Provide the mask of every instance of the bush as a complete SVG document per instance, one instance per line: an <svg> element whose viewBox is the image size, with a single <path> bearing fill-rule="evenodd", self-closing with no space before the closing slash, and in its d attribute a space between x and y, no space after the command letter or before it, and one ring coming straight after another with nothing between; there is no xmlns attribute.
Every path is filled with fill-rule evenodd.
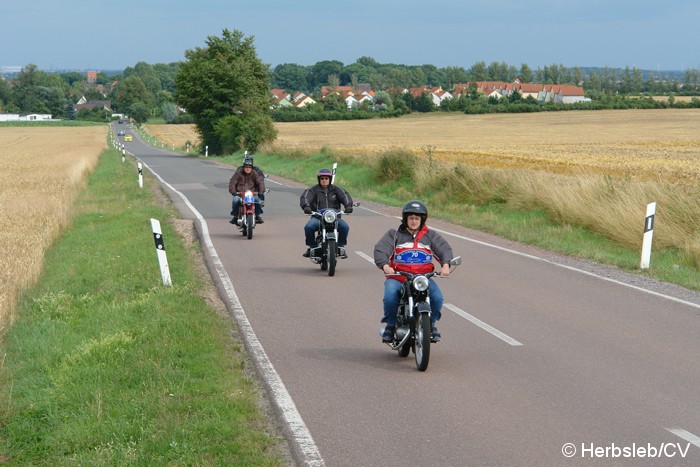
<svg viewBox="0 0 700 467"><path fill-rule="evenodd" d="M382 154L378 161L375 175L378 180L394 182L399 181L410 181L414 180L415 170L417 163L417 159L416 155L403 149L394 149Z"/></svg>

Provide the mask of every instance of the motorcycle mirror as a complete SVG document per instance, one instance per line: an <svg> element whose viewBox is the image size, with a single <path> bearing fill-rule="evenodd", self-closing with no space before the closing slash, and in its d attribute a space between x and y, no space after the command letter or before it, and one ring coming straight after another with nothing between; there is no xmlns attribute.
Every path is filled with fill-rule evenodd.
<svg viewBox="0 0 700 467"><path fill-rule="evenodd" d="M355 208L356 207L360 205L362 203L356 202L352 204Z"/></svg>
<svg viewBox="0 0 700 467"><path fill-rule="evenodd" d="M461 265L462 261L462 260L461 256L457 256L450 261L450 265L452 266L456 266Z"/></svg>

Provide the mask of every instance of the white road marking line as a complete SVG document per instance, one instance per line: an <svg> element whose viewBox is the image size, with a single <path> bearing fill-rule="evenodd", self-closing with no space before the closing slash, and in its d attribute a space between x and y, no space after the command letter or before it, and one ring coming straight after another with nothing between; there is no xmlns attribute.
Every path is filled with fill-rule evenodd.
<svg viewBox="0 0 700 467"><path fill-rule="evenodd" d="M147 165L142 164L164 185L180 196L199 221L202 229L202 239L205 247L210 254L216 270L226 292L226 299L232 310L247 347L269 389L283 419L287 425L298 450L303 458L303 464L310 466L324 466L325 463L307 427L279 375L274 368L261 344L257 338L238 298L232 283L215 249L209 233L208 225L202 215L198 212L185 195L177 190L163 179Z"/></svg>
<svg viewBox="0 0 700 467"><path fill-rule="evenodd" d="M637 286L629 284L623 282L570 266L559 263L543 258L485 242L431 227L431 229L439 232L448 235L478 244L500 250L506 252L535 260L540 261L559 267L584 274L593 277L620 285L640 291L649 294L700 309L700 304L695 303L660 293Z"/></svg>
<svg viewBox="0 0 700 467"><path fill-rule="evenodd" d="M445 303L444 306L455 313L502 340L512 346L522 346L523 344L500 331L475 317L453 305L449 303Z"/></svg>
<svg viewBox="0 0 700 467"><path fill-rule="evenodd" d="M361 251L356 251L355 253L364 259L373 264L374 264L374 259L363 252Z"/></svg>
<svg viewBox="0 0 700 467"><path fill-rule="evenodd" d="M700 448L700 437L680 428L664 428L668 431L696 446Z"/></svg>

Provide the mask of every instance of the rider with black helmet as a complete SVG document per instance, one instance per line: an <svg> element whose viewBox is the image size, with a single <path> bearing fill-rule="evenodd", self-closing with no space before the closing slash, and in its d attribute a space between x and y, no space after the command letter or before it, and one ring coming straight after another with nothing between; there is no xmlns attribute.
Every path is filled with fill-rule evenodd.
<svg viewBox="0 0 700 467"><path fill-rule="evenodd" d="M264 173L261 168L254 164L254 160L253 153L250 153L246 150L244 153L244 158L243 165L237 168L234 174L239 172L243 172L246 165L251 165L253 170L264 180L266 178ZM263 209L262 208L265 204L265 194L261 192L257 195L260 200L259 205L256 205L256 212L260 220L262 220Z"/></svg>
<svg viewBox="0 0 700 467"><path fill-rule="evenodd" d="M453 259L452 249L448 242L437 232L428 228L426 222L429 214L426 206L421 200L411 200L402 208L402 222L398 229L389 229L374 247L374 263L387 275L400 271L419 273L425 273L434 271L433 259L441 265L440 275L447 276L450 272L449 262ZM401 275L387 276L384 286L384 315L381 321L387 325L381 337L384 342L391 342L396 328L396 319L402 285L406 278ZM434 323L440 319L443 300L443 296L437 284L433 279L429 279L432 337L432 342L437 342L442 338ZM408 251L412 254L400 254Z"/></svg>
<svg viewBox="0 0 700 467"><path fill-rule="evenodd" d="M255 194L255 205L256 223L261 224L264 222L261 216L262 213L260 196L265 190L264 178L257 173L253 168L253 162L252 157L245 156L243 165L236 170L229 181L229 191L233 197L231 214L233 217L229 222L235 225L237 216L242 200L240 193L250 190Z"/></svg>
<svg viewBox="0 0 700 467"><path fill-rule="evenodd" d="M331 209L340 210L342 204L346 213L352 212L353 208L353 202L351 196L347 191L340 187L331 183L332 173L330 169L322 168L317 173L317 179L318 183L306 189L302 194L300 198L300 206L305 214L310 214L314 211L321 212L325 209ZM307 250L303 253L304 258L310 256L311 248L315 248L315 233L319 226L320 220L311 216L304 228L305 234L305 242L307 246ZM349 232L349 225L342 218L338 220L338 242L339 256L343 258L348 258L345 249Z"/></svg>

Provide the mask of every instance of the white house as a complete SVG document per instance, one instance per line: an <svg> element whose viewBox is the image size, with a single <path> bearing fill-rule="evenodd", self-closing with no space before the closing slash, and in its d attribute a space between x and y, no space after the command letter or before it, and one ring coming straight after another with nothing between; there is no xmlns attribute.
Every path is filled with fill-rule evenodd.
<svg viewBox="0 0 700 467"><path fill-rule="evenodd" d="M7 114L0 114L0 121L6 122L11 121L52 121L52 114L11 114Z"/></svg>

